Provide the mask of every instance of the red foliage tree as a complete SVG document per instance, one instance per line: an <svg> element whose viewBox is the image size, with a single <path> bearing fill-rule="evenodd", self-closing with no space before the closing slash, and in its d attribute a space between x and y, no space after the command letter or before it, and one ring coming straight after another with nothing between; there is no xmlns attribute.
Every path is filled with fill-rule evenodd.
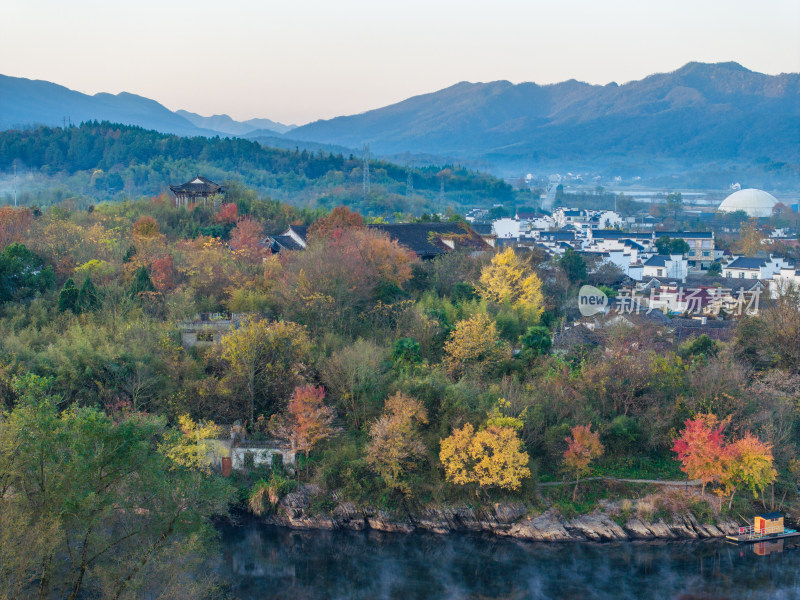
<svg viewBox="0 0 800 600"><path fill-rule="evenodd" d="M174 263L172 255L168 254L157 259L152 262L150 272L150 277L152 282L158 291L163 292L174 288Z"/></svg>
<svg viewBox="0 0 800 600"><path fill-rule="evenodd" d="M260 244L264 237L264 231L262 225L258 222L250 217L243 217L238 220L235 228L231 231L230 244L236 259L252 264L260 264L266 255L266 251Z"/></svg>
<svg viewBox="0 0 800 600"><path fill-rule="evenodd" d="M238 208L236 204L232 203L225 203L216 214L214 219L216 223L227 224L231 224L236 223L238 216Z"/></svg>
<svg viewBox="0 0 800 600"><path fill-rule="evenodd" d="M691 478L701 480L703 496L707 484L719 480L724 473L727 456L724 438L722 433L726 422L721 422L714 414L702 414L685 421L685 427L681 434L675 441L672 450L678 455L678 459L681 463L681 470Z"/></svg>

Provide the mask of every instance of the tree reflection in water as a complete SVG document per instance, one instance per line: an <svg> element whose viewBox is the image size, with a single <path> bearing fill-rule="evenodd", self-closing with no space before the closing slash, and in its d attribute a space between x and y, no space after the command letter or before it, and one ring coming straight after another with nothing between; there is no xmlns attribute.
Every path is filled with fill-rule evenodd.
<svg viewBox="0 0 800 600"><path fill-rule="evenodd" d="M235 597L242 600L269 599L453 599L460 598L485 599L624 600L659 599L784 599L800 597L800 553L795 545L734 546L719 540L701 541L594 544L540 544L477 535L387 534L372 531L362 532L294 531L251 524L243 527L221 527L222 551L216 569Z"/></svg>

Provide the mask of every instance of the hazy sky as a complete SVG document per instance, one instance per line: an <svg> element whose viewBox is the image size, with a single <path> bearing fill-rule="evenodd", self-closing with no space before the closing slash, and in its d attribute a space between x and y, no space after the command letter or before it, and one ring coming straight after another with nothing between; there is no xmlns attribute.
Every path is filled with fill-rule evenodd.
<svg viewBox="0 0 800 600"><path fill-rule="evenodd" d="M551 83L573 78L593 83L624 82L656 72L671 71L692 60L711 62L734 60L751 69L772 74L800 71L800 0L673 0L664 3L651 0L488 0L373 2L354 0L291 1L203 0L3 0L0 10L0 70L1 74L49 80L86 93L127 91L152 98L174 110L182 108L203 114L227 113L238 119L261 117L297 123L368 110L465 80Z"/></svg>

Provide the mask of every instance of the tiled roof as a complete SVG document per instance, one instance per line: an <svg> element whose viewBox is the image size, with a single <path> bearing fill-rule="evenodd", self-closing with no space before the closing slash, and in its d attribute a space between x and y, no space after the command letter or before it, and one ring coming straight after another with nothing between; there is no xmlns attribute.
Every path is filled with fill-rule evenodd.
<svg viewBox="0 0 800 600"><path fill-rule="evenodd" d="M448 252L449 248L441 242L441 237L456 236L463 236L456 245L471 247L477 250L485 250L490 248L480 237L475 230L466 223L454 222L450 223L424 223L382 224L370 225L370 227L386 232L392 239L405 246L422 258L429 258Z"/></svg>
<svg viewBox="0 0 800 600"><path fill-rule="evenodd" d="M488 223L473 223L471 226L478 234L483 236L492 235L492 224Z"/></svg>
<svg viewBox="0 0 800 600"><path fill-rule="evenodd" d="M690 239L713 239L713 232L703 232L659 231L655 231L654 234L656 238L667 236L671 238Z"/></svg>
<svg viewBox="0 0 800 600"><path fill-rule="evenodd" d="M751 269L756 270L766 265L766 259L753 257L739 257L723 267L725 269Z"/></svg>
<svg viewBox="0 0 800 600"><path fill-rule="evenodd" d="M176 194L201 195L206 195L220 193L224 192L224 188L220 185L202 176L198 175L189 181L180 185L173 186L169 186L171 191Z"/></svg>
<svg viewBox="0 0 800 600"><path fill-rule="evenodd" d="M670 256L660 255L654 255L647 260L643 265L646 266L665 267L667 261L671 260Z"/></svg>
<svg viewBox="0 0 800 600"><path fill-rule="evenodd" d="M279 235L271 237L273 251L290 250L301 250L305 248L296 242L291 236L285 235Z"/></svg>

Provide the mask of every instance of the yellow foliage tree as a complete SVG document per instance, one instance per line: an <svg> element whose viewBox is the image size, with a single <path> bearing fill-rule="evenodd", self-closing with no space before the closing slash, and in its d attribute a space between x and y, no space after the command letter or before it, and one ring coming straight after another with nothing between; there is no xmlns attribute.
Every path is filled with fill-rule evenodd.
<svg viewBox="0 0 800 600"><path fill-rule="evenodd" d="M523 449L521 441L514 428L492 425L476 432L471 424L467 423L460 429L454 430L451 436L441 441L440 458L448 481L461 486L476 482L480 489L495 487L510 490L518 490L524 478L530 477L531 473L528 467L529 456Z"/></svg>
<svg viewBox="0 0 800 600"><path fill-rule="evenodd" d="M536 273L523 261L518 257L513 248L508 248L493 257L490 264L483 268L479 283L479 289L481 296L487 300L499 303L509 303L517 309L525 310L531 318L538 319L543 310L543 303L542 282Z"/></svg>
<svg viewBox="0 0 800 600"><path fill-rule="evenodd" d="M383 415L369 426L370 442L367 448L367 461L391 488L398 489L409 495L410 489L401 477L413 466L413 460L425 456L425 446L417 429L417 424L427 424L427 411L419 401L399 392L387 399Z"/></svg>
<svg viewBox="0 0 800 600"><path fill-rule="evenodd" d="M479 313L468 319L459 321L444 346L445 353L444 364L449 374L457 379L466 374L468 370L474 375L478 376L497 367L502 360L510 357L510 348L500 340L495 324L487 315Z"/></svg>
<svg viewBox="0 0 800 600"><path fill-rule="evenodd" d="M164 447L164 454L178 465L196 470L209 471L210 467L208 456L207 440L213 439L219 436L222 430L212 421L201 423L195 422L188 414L179 416L179 428L182 434L175 439L173 443Z"/></svg>

